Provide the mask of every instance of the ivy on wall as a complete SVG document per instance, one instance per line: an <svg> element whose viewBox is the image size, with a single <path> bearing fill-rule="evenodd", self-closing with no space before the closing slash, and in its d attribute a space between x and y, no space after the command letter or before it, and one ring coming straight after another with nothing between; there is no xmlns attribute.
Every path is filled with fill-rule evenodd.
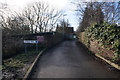
<svg viewBox="0 0 120 80"><path fill-rule="evenodd" d="M91 46L90 45L90 40L97 40L99 44L99 42L103 43L100 45L103 46L109 50L113 50L114 52L114 56L116 57L112 58L115 60L120 59L120 26L118 26L115 24L110 24L106 22L104 22L104 23L100 25L96 23L85 29L85 33L84 38L85 36L85 41L84 41L87 47Z"/></svg>

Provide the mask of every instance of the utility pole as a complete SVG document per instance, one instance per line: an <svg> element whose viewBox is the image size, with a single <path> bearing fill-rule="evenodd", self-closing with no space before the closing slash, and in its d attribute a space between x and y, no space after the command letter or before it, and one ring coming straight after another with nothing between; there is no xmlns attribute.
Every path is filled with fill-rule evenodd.
<svg viewBox="0 0 120 80"><path fill-rule="evenodd" d="M64 39L64 14L63 16L63 41Z"/></svg>
<svg viewBox="0 0 120 80"><path fill-rule="evenodd" d="M68 23L69 23L67 18L67 26L68 28Z"/></svg>
<svg viewBox="0 0 120 80"><path fill-rule="evenodd" d="M65 28L64 23L64 16L67 16L67 14L64 14L63 17L63 39L64 37L64 26Z"/></svg>

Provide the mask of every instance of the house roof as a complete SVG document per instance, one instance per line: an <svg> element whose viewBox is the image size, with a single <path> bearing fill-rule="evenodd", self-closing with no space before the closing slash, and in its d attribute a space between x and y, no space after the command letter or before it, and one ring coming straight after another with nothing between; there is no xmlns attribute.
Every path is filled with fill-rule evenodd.
<svg viewBox="0 0 120 80"><path fill-rule="evenodd" d="M64 27L64 33L74 33L73 27ZM63 31L63 27L57 27L56 30L56 32L58 32L62 33Z"/></svg>

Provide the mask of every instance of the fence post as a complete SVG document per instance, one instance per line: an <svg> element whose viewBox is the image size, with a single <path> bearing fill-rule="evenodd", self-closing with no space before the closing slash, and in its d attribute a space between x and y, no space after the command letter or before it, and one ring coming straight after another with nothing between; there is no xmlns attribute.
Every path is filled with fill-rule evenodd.
<svg viewBox="0 0 120 80"><path fill-rule="evenodd" d="M36 53L38 53L38 43L36 43Z"/></svg>
<svg viewBox="0 0 120 80"><path fill-rule="evenodd" d="M27 53L27 44L26 43L24 44L25 48L25 53Z"/></svg>

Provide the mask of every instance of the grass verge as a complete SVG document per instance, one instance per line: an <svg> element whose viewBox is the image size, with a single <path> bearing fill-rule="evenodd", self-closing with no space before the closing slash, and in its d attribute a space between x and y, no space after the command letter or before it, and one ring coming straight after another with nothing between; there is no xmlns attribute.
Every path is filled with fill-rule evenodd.
<svg viewBox="0 0 120 80"><path fill-rule="evenodd" d="M34 60L38 54L38 53L35 52L37 51L29 51L26 53L24 52L15 56L8 59L3 60L3 64L4 63L2 67L3 77L4 78L23 78L26 72ZM39 53L41 51L40 49Z"/></svg>

